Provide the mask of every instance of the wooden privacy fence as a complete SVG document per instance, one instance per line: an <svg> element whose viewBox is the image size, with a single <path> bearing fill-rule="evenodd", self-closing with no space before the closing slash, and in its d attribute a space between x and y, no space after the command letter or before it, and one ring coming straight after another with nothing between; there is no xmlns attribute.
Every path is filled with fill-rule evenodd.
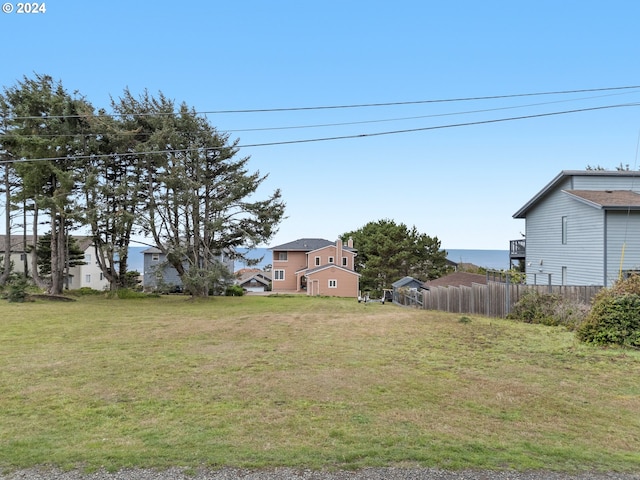
<svg viewBox="0 0 640 480"><path fill-rule="evenodd" d="M589 304L594 295L603 288L599 286L562 286L540 285L510 284L499 282L490 281L486 284L474 284L466 286L433 287L429 290L419 291L415 290L401 291L396 292L394 301L402 305L420 308L444 311L454 313L475 314L502 318L506 317L513 307L527 291L536 290L540 293L549 293L556 294L572 302Z"/></svg>

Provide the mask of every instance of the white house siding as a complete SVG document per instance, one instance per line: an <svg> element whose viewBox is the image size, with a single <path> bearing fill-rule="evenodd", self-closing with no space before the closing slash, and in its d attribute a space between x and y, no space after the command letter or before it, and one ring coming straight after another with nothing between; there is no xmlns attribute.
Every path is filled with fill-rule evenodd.
<svg viewBox="0 0 640 480"><path fill-rule="evenodd" d="M85 250L85 259L86 265L81 265L71 268L69 274L70 272L69 289L78 289L84 287L91 288L95 290L105 290L109 288L109 282L104 276L96 261L95 250L95 246L91 245Z"/></svg>
<svg viewBox="0 0 640 480"><path fill-rule="evenodd" d="M22 253L12 253L9 260L13 265L13 272L19 274L23 274L25 270L24 267L24 255L26 255L28 263L27 270L30 271L31 267L31 255ZM0 252L0 256L2 256L4 261L4 252Z"/></svg>
<svg viewBox="0 0 640 480"><path fill-rule="evenodd" d="M606 264L606 272L607 286L618 280L622 264L622 270L640 270L640 245L637 241L640 235L640 212L633 211L629 212L623 211L610 211L607 213Z"/></svg>
<svg viewBox="0 0 640 480"><path fill-rule="evenodd" d="M601 261L604 250L602 238L604 230L604 216L602 211L572 199L560 190L566 189L579 188L567 179L564 185L549 193L545 201L541 202L527 214L526 229L527 251L526 262L527 284L545 284L549 282L548 274L551 274L551 285L562 285L562 267L566 267L566 285L602 285L604 276L603 267ZM562 243L562 216L567 216L567 244Z"/></svg>

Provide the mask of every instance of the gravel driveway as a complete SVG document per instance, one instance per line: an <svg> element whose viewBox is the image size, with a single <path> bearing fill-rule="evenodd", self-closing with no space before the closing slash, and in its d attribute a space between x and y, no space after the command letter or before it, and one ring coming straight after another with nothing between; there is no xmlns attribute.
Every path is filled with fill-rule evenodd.
<svg viewBox="0 0 640 480"><path fill-rule="evenodd" d="M530 472L495 471L446 471L434 469L371 468L354 471L319 471L288 469L251 470L222 468L218 470L186 471L182 469L172 469L159 471L144 469L124 470L112 473L101 471L89 474L78 471L63 472L59 470L33 469L22 470L4 474L0 473L0 480L233 480L237 479L244 480L489 480L493 479L500 480L640 480L640 474L598 473L564 474L540 471Z"/></svg>

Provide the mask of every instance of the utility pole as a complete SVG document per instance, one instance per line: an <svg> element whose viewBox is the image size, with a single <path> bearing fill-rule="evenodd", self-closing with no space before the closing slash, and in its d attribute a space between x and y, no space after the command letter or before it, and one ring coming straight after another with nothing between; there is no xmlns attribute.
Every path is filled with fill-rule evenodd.
<svg viewBox="0 0 640 480"><path fill-rule="evenodd" d="M11 269L11 216L10 218L11 208L10 179L9 172L10 164L4 143L2 141L2 152L4 171L5 205L5 225L4 248L4 266L3 270L0 274L0 284L4 284L8 281ZM3 111L2 118L2 136L6 135L6 112Z"/></svg>

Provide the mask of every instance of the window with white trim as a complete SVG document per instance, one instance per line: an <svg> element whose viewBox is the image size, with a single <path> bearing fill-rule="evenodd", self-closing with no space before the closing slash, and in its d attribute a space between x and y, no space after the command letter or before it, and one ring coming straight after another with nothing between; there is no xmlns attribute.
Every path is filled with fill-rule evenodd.
<svg viewBox="0 0 640 480"><path fill-rule="evenodd" d="M273 279L277 281L280 281L285 279L285 270L274 270L274 275Z"/></svg>
<svg viewBox="0 0 640 480"><path fill-rule="evenodd" d="M348 258L346 257L342 257L342 266L348 266Z"/></svg>
<svg viewBox="0 0 640 480"><path fill-rule="evenodd" d="M315 258L315 266L320 266L320 258L321 257L317 256Z"/></svg>
<svg viewBox="0 0 640 480"><path fill-rule="evenodd" d="M334 258L333 256L329 256L328 258L328 262L329 264L333 264L334 262Z"/></svg>
<svg viewBox="0 0 640 480"><path fill-rule="evenodd" d="M328 287L331 288L337 288L337 280L335 279L329 279L328 282Z"/></svg>
<svg viewBox="0 0 640 480"><path fill-rule="evenodd" d="M567 216L562 216L562 244L567 244L567 225L568 223Z"/></svg>
<svg viewBox="0 0 640 480"><path fill-rule="evenodd" d="M87 283L91 283L91 276L92 275L88 274L86 275L85 276L85 282Z"/></svg>
<svg viewBox="0 0 640 480"><path fill-rule="evenodd" d="M278 252L278 256L277 260L280 261L287 261L288 259L288 252L284 251L285 252Z"/></svg>
<svg viewBox="0 0 640 480"><path fill-rule="evenodd" d="M159 261L159 254L157 253L153 253L151 257L151 260L155 262L155 261Z"/></svg>

